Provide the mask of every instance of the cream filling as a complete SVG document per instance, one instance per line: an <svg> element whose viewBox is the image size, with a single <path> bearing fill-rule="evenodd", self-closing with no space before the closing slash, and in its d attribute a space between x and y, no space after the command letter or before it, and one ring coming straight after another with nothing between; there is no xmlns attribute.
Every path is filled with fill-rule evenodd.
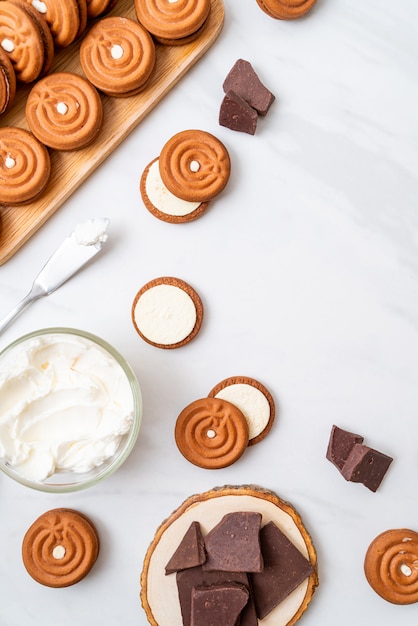
<svg viewBox="0 0 418 626"><path fill-rule="evenodd" d="M270 418L270 406L266 397L261 391L252 385L238 383L240 384L232 384L219 391L215 396L230 402L239 408L244 415L248 423L249 429L249 439L252 439L259 435L266 427Z"/></svg>
<svg viewBox="0 0 418 626"><path fill-rule="evenodd" d="M145 188L146 193L151 203L159 210L163 213L173 216L180 217L188 215L197 209L201 203L197 202L191 202L180 199L170 192L164 184L160 175L159 165L158 160L152 163L147 174Z"/></svg>

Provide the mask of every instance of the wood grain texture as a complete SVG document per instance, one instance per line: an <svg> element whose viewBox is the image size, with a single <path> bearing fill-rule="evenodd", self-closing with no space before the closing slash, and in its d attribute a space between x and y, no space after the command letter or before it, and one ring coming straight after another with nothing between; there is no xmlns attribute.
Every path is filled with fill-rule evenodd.
<svg viewBox="0 0 418 626"><path fill-rule="evenodd" d="M81 150L66 152L51 150L52 174L46 189L40 197L30 203L22 205L4 205L0 207L0 266L10 259L18 250L48 219L110 154L164 97L212 45L222 30L224 18L224 9L222 0L211 0L211 11L203 31L195 41L189 44L180 46L164 46L156 43L156 65L147 87L139 94L128 98L113 98L102 95L104 118L102 130L98 138L89 146ZM17 96L12 110L0 120L1 127L13 126L28 128L25 117L25 104L30 86L19 86ZM80 40L72 45L56 53L52 71L71 71L83 74L79 61L79 52ZM110 15L119 15L136 19L132 0L120 0Z"/></svg>

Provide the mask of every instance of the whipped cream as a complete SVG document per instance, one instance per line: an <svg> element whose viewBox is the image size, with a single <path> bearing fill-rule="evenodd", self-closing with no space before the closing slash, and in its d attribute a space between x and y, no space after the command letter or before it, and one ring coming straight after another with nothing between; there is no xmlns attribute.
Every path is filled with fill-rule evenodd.
<svg viewBox="0 0 418 626"><path fill-rule="evenodd" d="M134 405L132 391L125 372L113 356L88 338L64 333L53 333L29 339L7 351L0 359L0 457L17 472L28 479L41 482L56 472L86 472L110 459L116 452L123 436L130 430L134 415Z"/></svg>
<svg viewBox="0 0 418 626"><path fill-rule="evenodd" d="M108 238L107 231L106 233L109 223L109 219L105 218L94 218L83 223L77 224L71 236L75 240L77 244L88 246L106 242Z"/></svg>

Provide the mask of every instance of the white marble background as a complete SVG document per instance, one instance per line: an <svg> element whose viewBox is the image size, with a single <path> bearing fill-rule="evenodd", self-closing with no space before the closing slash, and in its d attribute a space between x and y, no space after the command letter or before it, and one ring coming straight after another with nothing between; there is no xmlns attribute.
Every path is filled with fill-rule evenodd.
<svg viewBox="0 0 418 626"><path fill-rule="evenodd" d="M147 625L139 600L139 577L145 552L159 523L189 495L223 484L257 483L275 491L299 510L318 550L320 586L302 622L305 626L404 625L418 621L418 606L394 606L377 597L363 576L363 558L370 541L384 529L403 527L418 530L418 84L416 78L418 48L416 0L320 0L306 18L291 22L274 21L262 12L254 0L224 0L226 16L222 35L207 54L83 186L13 258L0 268L0 317L27 293L35 273L77 222L101 215L111 219L109 244L98 260L48 298L38 301L0 337L0 348L24 333L45 326L65 325L91 331L113 344L133 366L142 387L144 402L143 424L135 450L122 468L105 482L79 494L56 496L27 490L4 475L0 477L0 626ZM280 411L270 435L229 468L216 471L200 470L185 461L174 444L173 429L178 412L189 402L207 394L216 383L229 375L253 375L272 391ZM200 220L183 226L158 222L143 206L137 189L141 172L173 133L193 126L215 133L229 148L233 167L229 186ZM74 507L90 515L100 531L102 550L95 567L85 581L64 590L44 588L25 574L20 555L22 536L38 514L58 506ZM206 313L203 328L193 343L177 351L162 351L147 345L136 335L130 320L130 306L137 291L146 281L167 273L187 280L201 293ZM278 98L253 137L217 126L224 77L238 57L248 59ZM376 494L357 484L347 483L324 457L332 424L364 434L366 443L395 458Z"/></svg>

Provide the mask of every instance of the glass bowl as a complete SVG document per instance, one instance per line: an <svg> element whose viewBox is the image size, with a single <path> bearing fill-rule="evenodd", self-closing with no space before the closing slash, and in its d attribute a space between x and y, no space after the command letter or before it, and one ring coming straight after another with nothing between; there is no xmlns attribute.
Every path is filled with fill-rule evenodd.
<svg viewBox="0 0 418 626"><path fill-rule="evenodd" d="M42 329L22 336L0 352L0 469L10 477L23 485L40 491L62 493L78 491L94 485L117 470L128 457L138 437L142 416L142 398L139 384L132 369L121 355L104 340L90 333L76 329L56 327Z"/></svg>

